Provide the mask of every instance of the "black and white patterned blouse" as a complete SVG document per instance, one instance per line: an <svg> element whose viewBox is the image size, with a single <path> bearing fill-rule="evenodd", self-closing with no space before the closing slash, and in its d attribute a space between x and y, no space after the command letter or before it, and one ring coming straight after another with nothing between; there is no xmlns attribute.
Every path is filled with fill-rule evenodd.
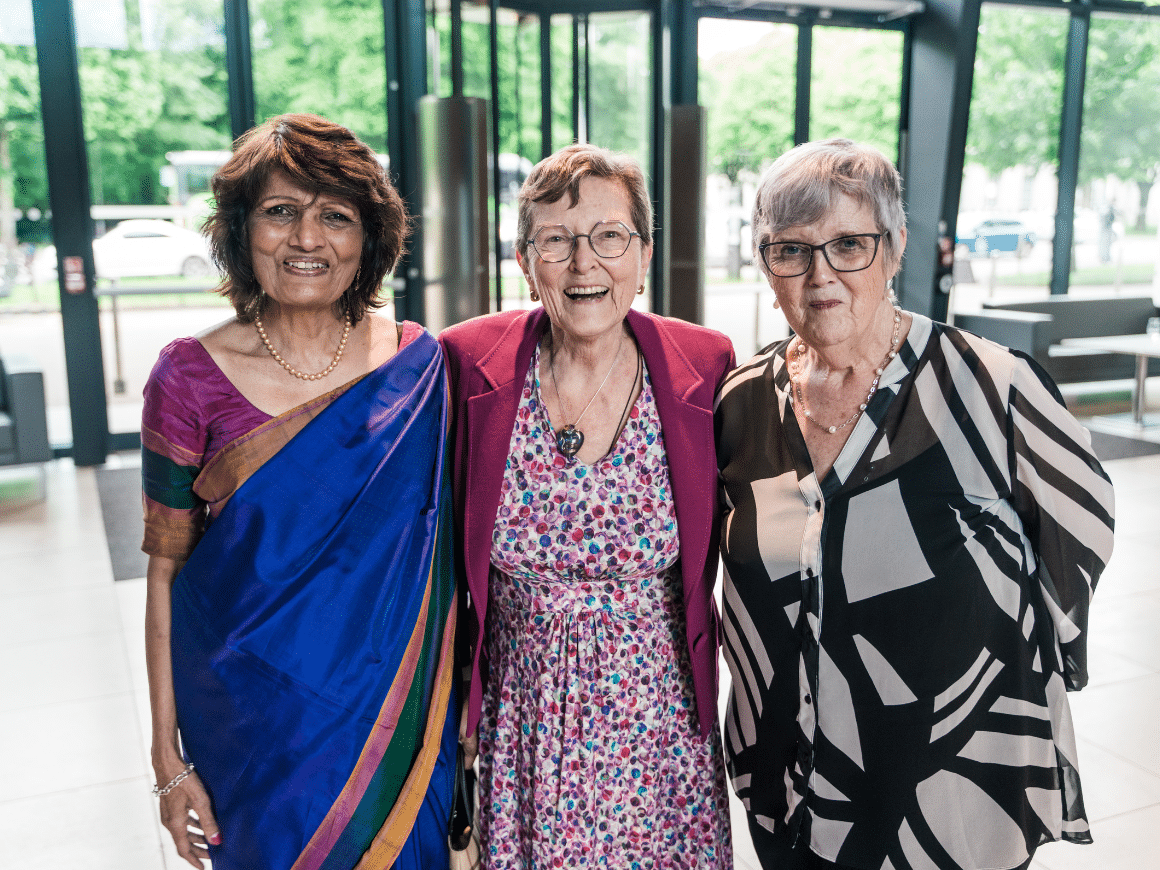
<svg viewBox="0 0 1160 870"><path fill-rule="evenodd" d="M1077 769L1076 750L1066 692L1085 685L1088 601L1112 550L1113 492L1083 429L1066 411L1053 384L1032 363L991 342L916 315L907 339L826 479L816 479L789 399L785 341L767 349L729 375L717 400L717 444L723 489L724 635L733 684L725 730L730 773L737 793L757 823L791 841L806 836L813 851L829 861L867 870L1004 870L1023 864L1039 844L1056 839L1090 842Z"/></svg>

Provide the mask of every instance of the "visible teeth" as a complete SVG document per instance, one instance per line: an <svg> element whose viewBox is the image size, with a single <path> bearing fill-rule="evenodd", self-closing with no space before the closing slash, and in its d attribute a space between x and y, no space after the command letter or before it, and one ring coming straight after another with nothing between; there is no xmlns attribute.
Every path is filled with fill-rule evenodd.
<svg viewBox="0 0 1160 870"><path fill-rule="evenodd" d="M606 292L607 288L599 287L594 288L570 288L565 295L574 296L587 296L598 295Z"/></svg>
<svg viewBox="0 0 1160 870"><path fill-rule="evenodd" d="M287 261L291 267L302 269L324 269L326 264L312 261Z"/></svg>

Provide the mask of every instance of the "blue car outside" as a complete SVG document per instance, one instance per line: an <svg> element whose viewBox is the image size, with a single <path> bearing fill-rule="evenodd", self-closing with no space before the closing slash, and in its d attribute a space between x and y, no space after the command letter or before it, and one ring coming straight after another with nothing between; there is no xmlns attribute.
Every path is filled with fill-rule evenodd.
<svg viewBox="0 0 1160 870"><path fill-rule="evenodd" d="M995 218L981 222L969 233L958 234L956 240L959 245L963 245L974 256L988 256L998 253L1012 253L1021 256L1030 251L1036 240L1035 234L1019 220Z"/></svg>

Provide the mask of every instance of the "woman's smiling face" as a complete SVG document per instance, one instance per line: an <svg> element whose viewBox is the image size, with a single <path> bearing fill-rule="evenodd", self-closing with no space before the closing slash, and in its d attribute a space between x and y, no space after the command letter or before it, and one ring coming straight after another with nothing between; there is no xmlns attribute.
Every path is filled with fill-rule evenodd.
<svg viewBox="0 0 1160 870"><path fill-rule="evenodd" d="M617 258L603 258L595 254L587 238L576 238L572 256L561 262L544 262L530 244L520 263L530 287L538 293L554 328L575 339L596 339L622 324L636 292L645 280L653 249L633 235L624 254ZM587 177L580 182L578 200L573 206L567 194L556 202L536 205L532 238L541 227L562 226L574 235L586 235L600 221L620 221L632 231L638 231L632 220L629 195L622 183L611 179Z"/></svg>
<svg viewBox="0 0 1160 870"><path fill-rule="evenodd" d="M262 289L274 302L291 307L320 308L332 306L352 283L358 270L363 246L363 230L358 209L346 198L304 190L282 172L273 172L249 218L250 249L254 272Z"/></svg>

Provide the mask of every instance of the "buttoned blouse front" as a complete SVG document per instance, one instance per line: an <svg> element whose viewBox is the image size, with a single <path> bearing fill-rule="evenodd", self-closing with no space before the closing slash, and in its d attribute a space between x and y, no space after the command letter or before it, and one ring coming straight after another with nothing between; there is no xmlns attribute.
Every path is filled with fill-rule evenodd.
<svg viewBox="0 0 1160 870"><path fill-rule="evenodd" d="M857 868L933 867L1002 870L1020 865L1039 843L1056 839L1088 841L1066 694L1084 683L1087 603L1111 550L1113 501L1110 483L1090 450L1087 436L1028 362L990 342L916 315L908 337L828 475L818 481L793 411L785 363L786 341L767 349L734 372L719 391L716 443L723 490L724 640L733 683L724 733L734 789L758 824L792 841L802 835L822 858Z"/></svg>

